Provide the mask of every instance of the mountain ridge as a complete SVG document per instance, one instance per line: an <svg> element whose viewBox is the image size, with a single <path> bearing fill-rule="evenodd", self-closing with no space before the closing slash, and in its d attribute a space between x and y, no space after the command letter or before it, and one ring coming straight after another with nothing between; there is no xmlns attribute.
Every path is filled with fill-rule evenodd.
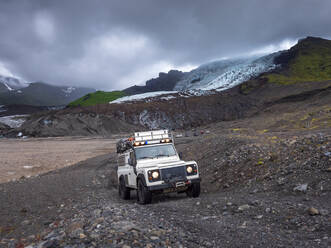
<svg viewBox="0 0 331 248"><path fill-rule="evenodd" d="M275 58L275 62L282 66L272 72L265 74L263 77L268 79L268 82L273 83L291 84L301 82L317 82L331 80L331 40L329 40L317 37L311 37L309 36L303 39L300 39L296 45L285 51Z"/></svg>
<svg viewBox="0 0 331 248"><path fill-rule="evenodd" d="M65 105L78 98L88 93L94 92L95 90L90 88L61 86L56 86L52 85L42 82L37 82L29 83L26 87L14 88L9 89L6 85L7 83L2 82L0 85L0 101L0 105L4 105L19 104L35 106L54 106ZM3 88L7 88L7 92L5 89Z"/></svg>

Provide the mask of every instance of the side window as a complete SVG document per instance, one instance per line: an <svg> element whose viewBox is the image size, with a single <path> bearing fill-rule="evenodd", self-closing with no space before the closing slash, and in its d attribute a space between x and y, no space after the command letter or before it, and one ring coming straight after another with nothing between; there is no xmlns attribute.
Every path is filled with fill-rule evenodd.
<svg viewBox="0 0 331 248"><path fill-rule="evenodd" d="M118 166L124 166L125 164L125 156L124 155L120 155L118 158Z"/></svg>
<svg viewBox="0 0 331 248"><path fill-rule="evenodd" d="M129 161L128 161L130 157L129 154L130 153L125 153L124 163L125 162L124 164L127 165L129 164Z"/></svg>
<svg viewBox="0 0 331 248"><path fill-rule="evenodd" d="M134 153L132 150L130 153L130 159L132 162L134 166L136 163Z"/></svg>

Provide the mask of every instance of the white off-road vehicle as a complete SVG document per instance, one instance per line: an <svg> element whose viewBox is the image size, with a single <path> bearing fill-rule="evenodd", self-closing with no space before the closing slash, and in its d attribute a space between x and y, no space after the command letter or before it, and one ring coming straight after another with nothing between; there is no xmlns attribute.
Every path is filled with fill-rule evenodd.
<svg viewBox="0 0 331 248"><path fill-rule="evenodd" d="M151 203L153 194L172 192L185 193L191 197L198 197L200 194L200 180L198 166L195 161L183 161L180 154L176 151L174 144L173 137L167 130L156 130L158 131L136 132L133 137L121 140L117 143L118 163L118 171L117 169L119 194L122 199L130 199L130 190L137 190L137 199L138 203L143 204Z"/></svg>

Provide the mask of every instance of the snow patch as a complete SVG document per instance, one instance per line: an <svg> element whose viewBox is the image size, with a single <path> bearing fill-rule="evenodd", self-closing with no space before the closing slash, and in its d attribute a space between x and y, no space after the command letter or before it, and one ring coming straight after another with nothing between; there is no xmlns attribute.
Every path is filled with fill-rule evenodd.
<svg viewBox="0 0 331 248"><path fill-rule="evenodd" d="M74 87L67 87L66 89L62 89L63 92L67 95L71 94L72 92L76 90L76 88Z"/></svg>
<svg viewBox="0 0 331 248"><path fill-rule="evenodd" d="M159 98L162 100L169 100L177 98L176 97L172 95L168 95L170 96L166 96Z"/></svg>
<svg viewBox="0 0 331 248"><path fill-rule="evenodd" d="M5 105L0 105L0 113L3 112L7 111L7 109L5 109Z"/></svg>
<svg viewBox="0 0 331 248"><path fill-rule="evenodd" d="M133 95L129 96L122 97L110 102L110 104L116 103L120 103L134 101L142 101L148 98L151 98L163 95L168 95L178 93L177 91L159 91L155 92L151 92L140 94Z"/></svg>
<svg viewBox="0 0 331 248"><path fill-rule="evenodd" d="M13 89L9 86L7 85L9 84L4 83L4 84L7 88L9 91L13 91L15 89Z"/></svg>
<svg viewBox="0 0 331 248"><path fill-rule="evenodd" d="M14 116L10 116L0 117L0 122L3 123L8 126L12 128L17 128L21 126L26 120L27 115L12 115Z"/></svg>

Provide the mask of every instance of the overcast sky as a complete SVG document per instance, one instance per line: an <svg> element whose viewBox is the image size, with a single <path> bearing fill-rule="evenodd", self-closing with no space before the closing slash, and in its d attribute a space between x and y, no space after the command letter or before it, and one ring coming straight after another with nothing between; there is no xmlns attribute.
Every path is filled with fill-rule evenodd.
<svg viewBox="0 0 331 248"><path fill-rule="evenodd" d="M0 0L0 74L13 75L30 81L43 81L51 84L85 86L104 90L121 89L134 84L140 84L152 77L156 77L160 71L167 71L171 69L189 70L208 61L245 54L269 52L290 47L299 38L310 36L331 37L331 0L325 0L195 0L49 0Z"/></svg>

